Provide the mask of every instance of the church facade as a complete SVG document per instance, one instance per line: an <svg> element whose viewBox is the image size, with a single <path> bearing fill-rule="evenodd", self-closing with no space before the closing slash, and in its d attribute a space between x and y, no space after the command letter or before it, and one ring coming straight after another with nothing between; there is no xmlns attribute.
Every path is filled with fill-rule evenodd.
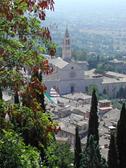
<svg viewBox="0 0 126 168"><path fill-rule="evenodd" d="M53 65L54 69L54 70L53 74L52 74L47 77L46 78L45 83L48 89L48 93L51 88L52 87L56 89L60 94L64 94L78 92L84 92L85 88L84 87L84 70L77 64L73 62L69 63L68 63L60 58L56 58L52 60L49 60L49 63Z"/></svg>
<svg viewBox="0 0 126 168"><path fill-rule="evenodd" d="M53 57L55 58L48 57L49 65L53 66L54 72L50 75L45 75L44 78L45 85L47 86L47 92L50 93L51 88L55 88L57 92L61 95L77 92L85 92L90 86L94 86L95 85L98 89L100 94L104 94L105 89L107 94L107 92L110 97L114 97L116 92L121 88L119 87L125 87L126 85L126 75L122 77L121 74L116 74L115 72L114 76L112 71L111 76L106 73L105 76L100 75L95 73L93 70L89 71L88 70L88 63L84 61L80 62L78 62L72 61L71 48L70 36L67 28L66 30L63 42L62 51L62 57Z"/></svg>
<svg viewBox="0 0 126 168"><path fill-rule="evenodd" d="M54 58L48 58L49 63L52 67L53 66L54 71L53 72L51 75L45 76L45 83L48 89L48 93L52 87L56 89L60 94L64 94L78 92L84 92L85 88L84 83L84 71L88 69L88 63L84 61L85 62L77 62L71 61L72 57L71 52L71 46L69 33L67 28L66 30L63 42L62 53L62 57Z"/></svg>

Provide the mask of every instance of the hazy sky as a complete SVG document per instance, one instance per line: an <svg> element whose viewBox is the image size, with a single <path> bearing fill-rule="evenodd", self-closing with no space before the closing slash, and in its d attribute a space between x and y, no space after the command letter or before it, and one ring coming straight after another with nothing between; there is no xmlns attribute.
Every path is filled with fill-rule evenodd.
<svg viewBox="0 0 126 168"><path fill-rule="evenodd" d="M113 5L111 4L116 5L118 5L123 4L121 5L126 5L126 0L55 0L56 4L59 5L66 5L64 6L71 5L75 5L73 6L78 5L84 5L82 6L89 5L101 6L104 5L111 5L109 4Z"/></svg>
<svg viewBox="0 0 126 168"><path fill-rule="evenodd" d="M50 12L48 13L49 15L47 16L53 16L54 19L65 19L65 20L69 25L69 21L73 20L78 21L82 19L87 23L87 21L92 23L93 24L96 20L97 22L101 21L102 23L102 20L108 22L108 21L111 22L116 20L120 21L122 19L125 23L126 19L126 0L54 0L55 2L55 10L54 12Z"/></svg>
<svg viewBox="0 0 126 168"><path fill-rule="evenodd" d="M85 10L86 9L93 10L91 9L96 10L102 9L105 10L107 9L107 10L111 9L120 11L125 9L126 11L126 0L55 0L56 11L57 10L64 10L64 11L69 9L70 10L79 9L77 10L81 9Z"/></svg>

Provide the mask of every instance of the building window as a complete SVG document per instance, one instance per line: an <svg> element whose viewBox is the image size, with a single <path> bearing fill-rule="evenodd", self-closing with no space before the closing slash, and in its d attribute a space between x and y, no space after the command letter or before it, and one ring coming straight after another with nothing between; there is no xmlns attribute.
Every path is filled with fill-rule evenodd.
<svg viewBox="0 0 126 168"><path fill-rule="evenodd" d="M66 40L66 45L69 45L70 44L70 40L68 40L70 39Z"/></svg>
<svg viewBox="0 0 126 168"><path fill-rule="evenodd" d="M73 94L75 90L74 86L70 86L72 87L70 88L71 90L72 95Z"/></svg>

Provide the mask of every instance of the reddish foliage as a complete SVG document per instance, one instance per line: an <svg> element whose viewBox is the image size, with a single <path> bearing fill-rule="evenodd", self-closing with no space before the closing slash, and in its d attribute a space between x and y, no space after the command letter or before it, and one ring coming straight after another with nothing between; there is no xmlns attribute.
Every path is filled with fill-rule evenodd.
<svg viewBox="0 0 126 168"><path fill-rule="evenodd" d="M4 49L2 48L0 48L0 55L3 56L4 54Z"/></svg>
<svg viewBox="0 0 126 168"><path fill-rule="evenodd" d="M16 1L8 0L6 1L2 1L0 4L0 16L2 16L3 20L5 19L7 23L3 27L3 30L7 32L8 34L9 30L11 30L15 36L14 32L15 33L19 34L19 39L22 43L23 42L29 41L26 34L28 30L27 29L27 18L21 17L26 11L27 10L30 12L34 11L38 15L41 20L45 20L46 15L45 12L46 9L54 10L54 1L52 0L22 0ZM33 105L32 103L34 98L37 99L37 94L40 93L40 94L44 92L47 90L46 86L41 83L37 78L33 78L31 82L30 82L27 86L28 81L24 84L25 80L21 83L19 83L15 80L11 85L16 93L22 85L27 85L26 91L20 95L26 100L28 104ZM49 66L48 60L44 60L40 65L34 66L32 70L34 74L41 71L46 74L49 74L53 72L53 67ZM37 35L39 35L45 40L51 40L50 30L46 27L46 28L37 29ZM5 56L2 58L6 58L13 53L7 53L6 48L4 50L1 46L0 51L0 56ZM28 58L24 57L26 58L21 57L21 63L26 62ZM50 51L50 55L53 56L55 52L55 50L51 48ZM7 81L4 81L2 85L6 86L8 85ZM34 57L38 55L39 53L37 52L33 54ZM32 49L32 43L31 46L31 48L29 43L28 49ZM22 7L27 5L27 9Z"/></svg>
<svg viewBox="0 0 126 168"><path fill-rule="evenodd" d="M41 64L41 69L45 75L46 73L47 75L52 73L53 71L53 67L49 65L48 60L44 60Z"/></svg>
<svg viewBox="0 0 126 168"><path fill-rule="evenodd" d="M47 132L53 132L57 133L62 129L60 127L52 126L48 126L47 128Z"/></svg>
<svg viewBox="0 0 126 168"><path fill-rule="evenodd" d="M6 18L7 20L12 21L13 17L13 14L11 13L7 13Z"/></svg>
<svg viewBox="0 0 126 168"><path fill-rule="evenodd" d="M35 113L38 109L39 108L41 107L37 106L37 104L39 105L40 103L38 99L38 94L40 95L47 89L45 85L43 85L36 77L31 80L33 81L29 83L27 87L25 92L21 93L20 94L22 98L23 102L23 106L24 105L28 107L32 108L32 109Z"/></svg>
<svg viewBox="0 0 126 168"><path fill-rule="evenodd" d="M38 5L42 10L47 9L54 10L54 1L52 0L40 0L38 4Z"/></svg>
<svg viewBox="0 0 126 168"><path fill-rule="evenodd" d="M48 2L46 1L42 1L38 3L39 7L41 7L43 9L48 9Z"/></svg>
<svg viewBox="0 0 126 168"><path fill-rule="evenodd" d="M36 32L38 33L36 34L42 37L42 38L46 40L50 40L51 42L51 35L49 30L48 27L43 28L41 31Z"/></svg>
<svg viewBox="0 0 126 168"><path fill-rule="evenodd" d="M45 18L46 16L44 11L42 11L39 13L39 17L41 20L45 20Z"/></svg>
<svg viewBox="0 0 126 168"><path fill-rule="evenodd" d="M50 48L49 51L49 55L51 56L55 56L56 52L56 49L54 48Z"/></svg>
<svg viewBox="0 0 126 168"><path fill-rule="evenodd" d="M52 73L53 71L53 67L50 65L49 64L48 60L43 60L40 64L40 69L38 66L34 66L32 69L33 74L38 73L40 71L41 71L45 74L47 74L47 75Z"/></svg>
<svg viewBox="0 0 126 168"><path fill-rule="evenodd" d="M54 10L54 1L52 0L20 0L18 4L17 5L19 7L14 8L13 7L13 3L9 2L11 3L4 2L0 4L0 14L1 14L6 17L6 18L8 21L12 21L13 17L18 14L18 15L22 15L25 11L22 10L24 9L19 8L20 5L22 5L22 3L26 3L27 5L27 10L30 12L35 11L33 12L38 12L38 15L41 20L45 20L45 17L46 15L44 10L47 9Z"/></svg>
<svg viewBox="0 0 126 168"><path fill-rule="evenodd" d="M32 72L35 73L39 71L39 67L38 66L34 66L32 69Z"/></svg>

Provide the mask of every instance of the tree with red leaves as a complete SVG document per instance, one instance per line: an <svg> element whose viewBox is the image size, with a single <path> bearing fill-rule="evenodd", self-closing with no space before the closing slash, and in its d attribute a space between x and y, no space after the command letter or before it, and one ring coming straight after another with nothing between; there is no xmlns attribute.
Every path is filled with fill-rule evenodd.
<svg viewBox="0 0 126 168"><path fill-rule="evenodd" d="M2 0L0 3L0 62L0 99L4 98L2 97L2 89L6 89L9 87L14 98L14 103L10 104L6 104L3 100L0 105L1 112L0 119L1 123L0 130L5 129L9 130L11 129L22 136L26 145L30 144L32 146L37 147L40 152L41 157L42 161L45 157L45 150L49 142L53 137L52 133L55 133L55 129L56 124L50 120L50 116L45 113L44 96L44 92L46 91L46 87L43 83L42 78L42 74L45 73L50 74L54 70L49 65L47 60L42 55L48 52L52 57L55 53L54 45L52 41L49 29L41 26L41 21L45 20L46 15L45 10L54 10L54 0ZM26 75L29 70L32 75ZM8 120L6 122L6 116L8 116ZM52 128L49 132L48 128Z"/></svg>
<svg viewBox="0 0 126 168"><path fill-rule="evenodd" d="M2 43L0 45L0 74L1 78L0 82L1 88L9 86L14 94L16 104L19 103L19 93L22 88L27 84L27 80L24 76L24 72L20 70L28 68L34 74L40 72L40 74L44 73L48 74L52 72L52 68L45 64L46 60L44 59L43 54L47 51L51 56L55 54L55 49L48 46L52 46L51 36L48 28L41 27L41 20L45 20L45 10L54 10L54 0L16 0L12 1L8 0L3 0L5 1L0 2L0 26L1 28L0 39ZM41 44L37 43L41 40ZM45 45L41 46L42 42ZM40 20L35 17L38 16Z"/></svg>

